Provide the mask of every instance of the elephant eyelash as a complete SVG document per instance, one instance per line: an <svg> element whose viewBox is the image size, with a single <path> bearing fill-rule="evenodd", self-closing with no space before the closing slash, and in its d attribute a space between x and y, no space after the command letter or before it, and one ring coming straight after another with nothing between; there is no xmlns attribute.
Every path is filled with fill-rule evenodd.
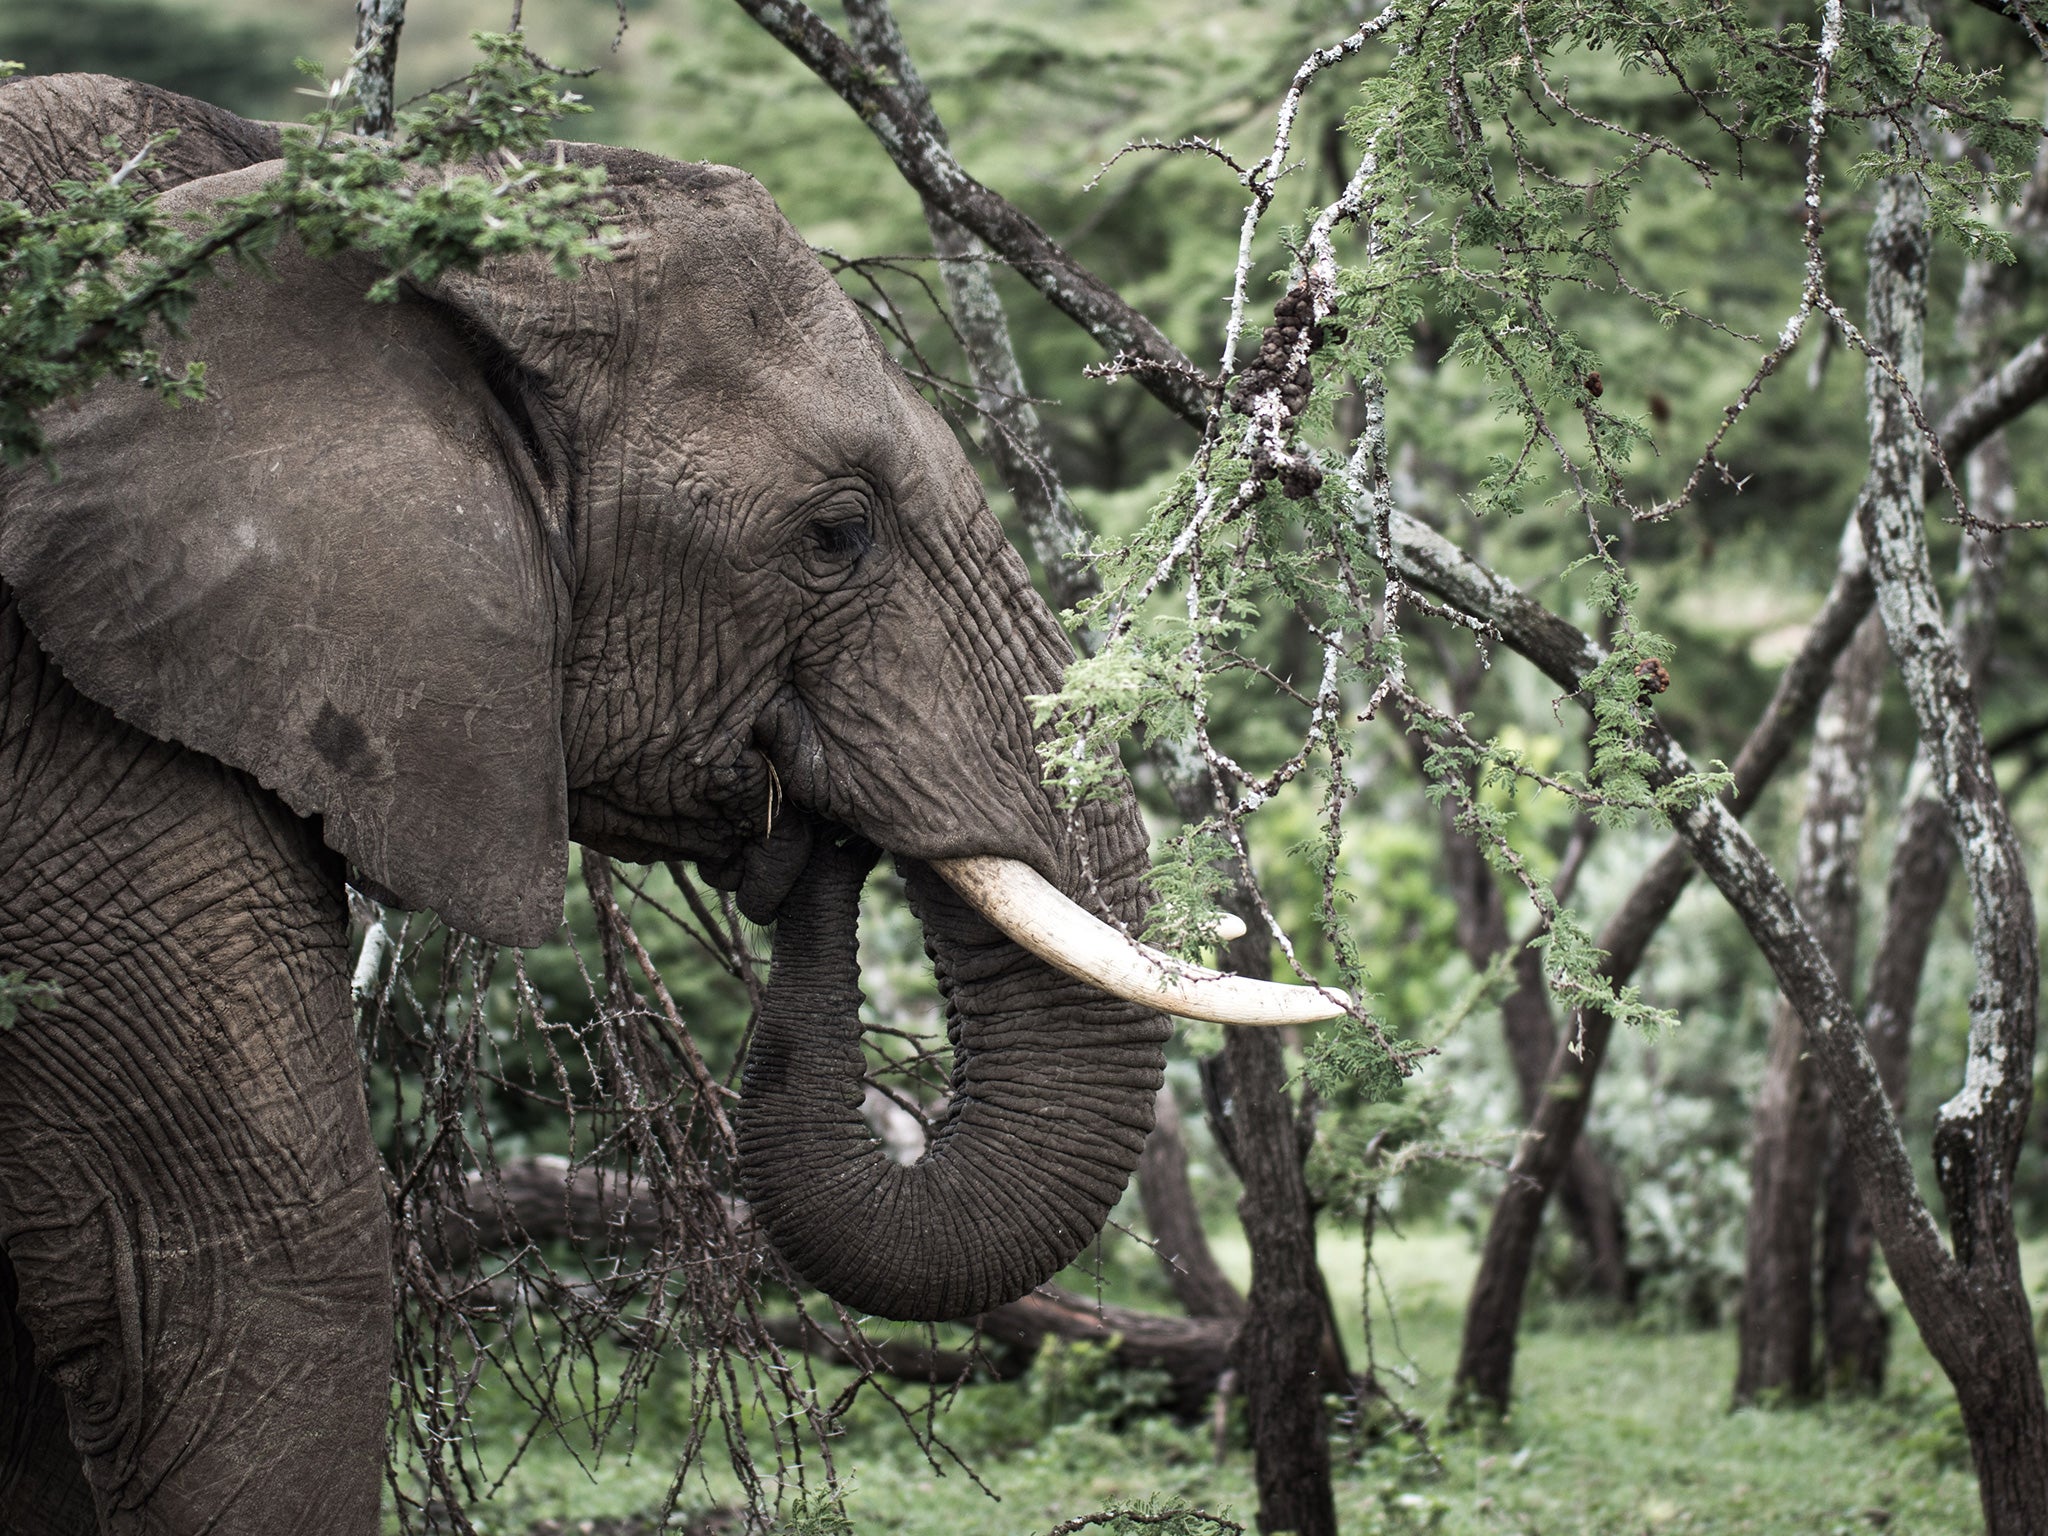
<svg viewBox="0 0 2048 1536"><path fill-rule="evenodd" d="M873 547L873 538L868 522L863 517L832 523L820 523L813 526L813 537L817 549L825 554L857 560Z"/></svg>

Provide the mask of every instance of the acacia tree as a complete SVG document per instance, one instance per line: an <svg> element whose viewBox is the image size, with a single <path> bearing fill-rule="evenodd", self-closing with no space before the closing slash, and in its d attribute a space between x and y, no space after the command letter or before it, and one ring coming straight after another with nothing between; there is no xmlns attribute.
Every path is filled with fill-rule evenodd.
<svg viewBox="0 0 2048 1536"><path fill-rule="evenodd" d="M1797 1400L1822 1391L1875 1392L1883 1384L1889 1323L1869 1288L1873 1234L1789 1006L1773 1029L1772 1056L1758 1102L1737 1401L1779 1392ZM1800 844L1800 900L1846 986L1856 972L1859 858L1880 674L1870 668L1877 620L1869 618L1841 660L1817 725ZM1891 856L1884 920L1863 1003L1864 1028L1896 1112L1903 1112L1910 1031L1921 973L1955 863L1946 809L1923 749L1910 765ZM1986 526L1960 545L1949 630L1956 657L1979 700L1987 677L2007 551L1997 528ZM2021 282L2013 265L1980 258L1965 265L1956 312L1958 348L1978 385L1997 372L1999 331L2014 312ZM2015 509L2012 464L2002 432L1950 460L1966 466L1970 517L1982 525L2010 523ZM2040 157L2006 224L2013 238L2029 249L2038 243L2048 157ZM1873 270L1872 314L1878 317L1880 267Z"/></svg>
<svg viewBox="0 0 2048 1536"><path fill-rule="evenodd" d="M1007 201L963 171L902 95L802 6L740 2L856 109L913 186L1112 352L1105 375L1134 378L1204 434L1191 470L1138 536L1102 553L1106 595L1083 613L1105 644L1071 674L1058 719L1076 744L1146 723L1183 733L1218 787L1211 841L1183 855L1190 866L1222 847L1248 864L1242 821L1305 773L1326 783L1325 904L1331 950L1354 981L1336 897L1351 726L1394 698L1436 732L1433 769L1467 829L1527 892L1539 916L1553 996L1574 1015L1488 1241L1461 1375L1474 1397L1501 1405L1534 1222L1570 1151L1612 1023L1651 1012L1625 983L1696 866L1734 907L1795 1010L1841 1126L1841 1148L1910 1311L1958 1391L1992 1531L2035 1530L2048 1521L2048 1424L2018 1267L2009 1189L2031 1088L2035 979L2032 900L1925 557L1921 483L2041 393L2037 357L2017 356L1935 429L1919 399L1927 243L1935 232L1990 251L1997 237L1975 214L2010 194L2035 137L1988 88L1947 63L1920 10L1885 4L1869 19L1825 3L1812 22L1761 23L1738 5L1521 7L1472 2L1390 7L1308 60L1283 99L1273 154L1237 172L1250 194L1219 370L1207 374ZM1907 688L1973 895L1978 977L1966 1087L1943 1112L1936 1153L1952 1248L1918 1191L1882 1078L1821 941L1726 800L1745 808L1787 754L1873 600ZM1616 530L1682 518L1704 484L1734 480L1729 434L1806 334L1825 328L1867 360L1871 472L1837 586L1733 770L1696 771L1653 707L1671 656L1638 607ZM1601 292L1682 325L1724 325L1634 280L1615 241L1635 186L1672 164L1711 184L1722 169L1697 141L1738 154L1779 134L1804 142L1798 296L1688 474L1646 491L1630 456L1647 441L1643 424L1602 405L1600 356L1568 320L1559 293ZM1426 306L1451 323L1453 355L1489 378L1522 446L1465 493L1484 512L1551 497L1585 520L1590 593L1610 632L1599 644L1394 505L1388 433L1411 324ZM1416 614L1451 623L1526 656L1593 717L1588 768L1546 776L1413 693L1400 640ZM1600 818L1659 815L1678 835L1595 939L1509 838L1499 810L1462 787L1470 769L1568 795ZM1231 759L1210 731L1214 676L1231 668L1258 604L1284 603L1308 623L1323 653L1321 685L1291 695L1306 717L1302 749L1264 773ZM1281 258L1283 294L1253 351L1250 294L1303 88L1376 50L1351 127L1356 167L1336 202L1300 209ZM1871 124L1878 136L1867 321L1860 326L1830 287L1826 228L1843 124ZM1666 83L1688 134L1666 134L1597 115L1576 100L1564 66L1595 47ZM1414 1050L1361 1016L1311 1050L1311 1077L1350 1072L1386 1081L1413 1067ZM1983 155L1950 163L1927 139L1934 108ZM1341 456L1326 436L1337 397L1353 398L1361 430ZM1565 153L1545 132L1607 146L1611 160ZM1087 792L1084 752L1061 758L1071 790ZM1291 941L1255 899L1273 943L1292 958Z"/></svg>

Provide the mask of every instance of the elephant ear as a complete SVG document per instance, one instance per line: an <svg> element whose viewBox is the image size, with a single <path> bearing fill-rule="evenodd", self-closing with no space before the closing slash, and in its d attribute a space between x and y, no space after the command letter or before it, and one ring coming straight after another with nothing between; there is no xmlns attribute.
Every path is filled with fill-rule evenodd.
<svg viewBox="0 0 2048 1536"><path fill-rule="evenodd" d="M104 384L77 411L46 414L55 474L31 465L0 480L0 570L30 627L73 684L130 723L246 771L301 815L321 818L325 842L402 905L435 907L453 926L499 943L542 943L559 925L568 838L558 655L569 606L567 545L535 429L510 381L518 370L470 315L423 294L374 305L361 297L379 273L360 259L314 260L289 243L273 256L274 279L245 274L201 295L183 352L206 361L207 400L175 410L129 384ZM172 214L257 187L275 168L256 166L190 183L163 198Z"/></svg>

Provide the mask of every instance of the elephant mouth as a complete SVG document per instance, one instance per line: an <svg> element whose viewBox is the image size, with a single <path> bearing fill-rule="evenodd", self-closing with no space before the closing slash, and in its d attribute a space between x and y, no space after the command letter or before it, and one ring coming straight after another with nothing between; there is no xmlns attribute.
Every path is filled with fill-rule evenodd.
<svg viewBox="0 0 2048 1536"><path fill-rule="evenodd" d="M1081 906L1023 860L990 850L959 849L959 833L907 849L879 828L846 827L899 859L909 855L930 868L994 929L1054 969L1139 1007L1193 1019L1239 1025L1305 1024L1339 1016L1350 1009L1350 998L1336 989L1279 984L1226 975L1162 953ZM795 689L784 688L753 726L752 746L768 766L775 791L766 835L750 843L719 883L737 891L742 912L754 921L773 922L800 882L817 838L843 835L821 809L832 802L828 754L811 712ZM771 811L779 801L786 813L778 819ZM906 820L896 831L915 831Z"/></svg>

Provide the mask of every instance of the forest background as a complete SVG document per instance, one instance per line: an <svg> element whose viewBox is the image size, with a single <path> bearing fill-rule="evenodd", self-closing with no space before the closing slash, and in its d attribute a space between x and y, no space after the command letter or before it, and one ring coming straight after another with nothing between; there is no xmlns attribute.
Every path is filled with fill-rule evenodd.
<svg viewBox="0 0 2048 1536"><path fill-rule="evenodd" d="M1882 1389L1795 1408L1779 1390L1733 1414L1752 1149L1779 997L1772 973L1718 893L1696 881L1633 979L1675 1021L1617 1032L1587 1130L1618 1202L1619 1279L1553 1210L1525 1312L1511 1417L1457 1429L1449 1398L1476 1253L1527 1110L1501 1016L1517 985L1510 957L1475 965L1474 923L1494 900L1517 935L1534 920L1513 882L1462 855L1408 738L1386 717L1358 735L1341 868L1345 920L1388 1036L1435 1050L1392 1094L1322 1094L1308 1166L1332 1310L1355 1369L1370 1359L1397 1408L1338 1407L1335 1502L1346 1529L1477 1531L1979 1530L1967 1440L1946 1384L1882 1279L1892 1333ZM1201 360L1219 355L1245 192L1234 173L1200 154L1130 158L1088 185L1126 142L1203 134L1250 163L1270 145L1272 106L1302 57L1358 22L1344 4L906 3L898 17L960 158ZM749 169L826 259L910 257L841 274L920 371L964 379L959 343L933 305L929 236L919 201L857 118L740 8L712 0L635 0L624 27L609 3L530 5L528 41L555 63L599 72L571 83L595 108L573 135ZM1670 651L1655 713L1700 759L1733 758L1830 591L1842 524L1869 467L1862 361L1816 325L1720 450L1741 484L1713 480L1670 521L1613 521L1619 553ZM1031 1531L1123 1499L1157 1495L1248 1518L1256 1493L1230 1399L1212 1425L1165 1413L1165 1383L1104 1347L1053 1343L1021 1381L972 1386L950 1398L939 1429L1001 1503L872 1400L853 1402L838 1455L859 1529ZM342 67L357 21L341 4L275 9L241 0L76 0L0 15L0 57L147 79L259 117L299 116L294 54ZM1478 510L1471 493L1521 436L1483 375L1423 313L1412 324L1413 358L1389 383L1404 499L1555 611L1599 631L1576 512L1530 495L1520 515ZM1632 275L1736 330L1770 337L1799 300L1804 147L1787 138L1706 189L1680 175L1646 177L1618 239ZM1197 435L1133 382L1085 378L1102 349L995 263L1019 363L1081 521L1109 541L1133 534L1186 470ZM701 1527L739 1498L715 1456L671 1487L696 1397L655 1370L639 1392L637 1451L616 1436L587 1480L588 1443L544 1437L468 1516L493 1533L674 1509ZM1597 397L1646 428L1645 483L1669 481L1713 433L1760 351L1638 308L1590 305L1574 319L1600 355ZM1981 707L2008 800L2038 879L2048 746L2036 533L2011 536ZM1584 767L1586 733L1536 671L1495 646L1482 670L1471 637L1419 625L1410 655L1415 686L1548 773ZM1594 830L1568 797L1489 782L1481 803L1516 812L1507 836L1597 922L1620 902L1669 835L1651 821ZM1928 1189L1934 1112L1963 1079L1973 973L1967 896L1958 885L1935 928L1912 1029L1904 1133ZM2041 253L2017 217L2016 259L1991 336L1964 314L1965 256L1936 245L1926 332L1929 416L1955 403L1983 357L2007 357L2042 329ZM730 1072L748 1015L748 989L660 908L687 905L673 875L654 873L632 919L714 1073ZM1317 791L1304 780L1246 825L1263 887L1312 975L1336 976L1318 926ZM1217 1032L1187 1028L1169 1049L1192 1188L1219 1267L1242 1288L1250 1276L1234 1169L1206 1127L1199 1059L1217 1052ZM1899 683L1887 679L1869 733L1858 976L1872 959L1917 728ZM878 898L863 931L874 1016L927 1038L937 1030L930 977L902 908ZM1134 1198L1067 1288L1121 1305L1172 1312L1178 1301ZM1988 9L1956 4L1939 21L1957 59L2000 75L2009 110L2038 117L2043 75L2025 31ZM1305 97L1297 137L1303 207L1337 197L1351 161L1340 127L1371 64L1327 72ZM415 0L400 53L400 96L459 74L493 11ZM1787 770L1744 818L1782 871L1796 868L1808 781ZM1241 762L1293 751L1300 728L1244 698L1219 702L1217 736ZM508 1093L482 1103L500 1157L571 1152L567 1130ZM2031 1277L2048 1258L2048 1166L2032 1134L2013 1186ZM1830 282L1859 296L1868 182L1831 204ZM1572 61L1580 101L1622 116L1657 93L1591 54ZM516 1391L470 1401L488 1469L512 1462L526 1419ZM2042 506L2042 422L2009 425L2010 517ZM1316 648L1280 614L1245 647L1304 688L1314 685ZM538 993L571 1014L587 992L569 944L525 960ZM1962 537L1936 499L1927 524L1938 571L1955 571ZM973 446L989 437L957 387L937 385ZM571 889L572 930L598 949L589 891ZM394 1075L383 1096L388 1135L411 1105ZM1015 516L1002 476L983 453L993 506ZM1179 825L1162 786L1152 783L1162 835ZM1380 1171L1363 1181L1349 1171L1369 1146ZM1362 1214L1375 1223L1368 1282Z"/></svg>

